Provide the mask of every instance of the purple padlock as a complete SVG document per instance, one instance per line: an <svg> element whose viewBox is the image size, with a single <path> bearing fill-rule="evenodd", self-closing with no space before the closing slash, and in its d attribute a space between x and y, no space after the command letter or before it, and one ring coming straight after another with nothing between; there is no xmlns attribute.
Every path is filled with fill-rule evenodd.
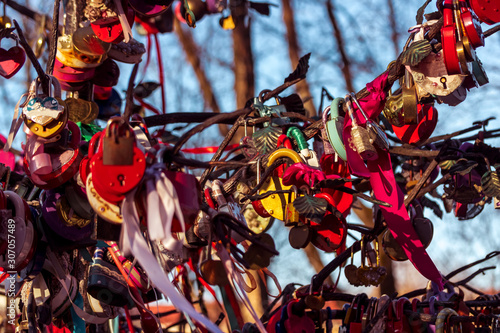
<svg viewBox="0 0 500 333"><path fill-rule="evenodd" d="M92 230L92 225L88 224L81 228L74 226L69 226L64 223L59 216L57 210L57 200L61 197L60 193L50 190L45 193L47 194L43 202L42 211L42 215L46 223L54 233L66 239L73 241L80 241L91 236Z"/></svg>

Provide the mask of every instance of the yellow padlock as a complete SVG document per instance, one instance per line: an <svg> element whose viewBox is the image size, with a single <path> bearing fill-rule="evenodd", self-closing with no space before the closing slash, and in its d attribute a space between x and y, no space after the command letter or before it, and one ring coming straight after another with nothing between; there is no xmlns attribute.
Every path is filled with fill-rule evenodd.
<svg viewBox="0 0 500 333"><path fill-rule="evenodd" d="M277 194L273 194L261 200L263 206L270 215L279 220L284 221L285 217L285 210L289 200L289 193L279 193ZM284 157L288 157L295 163L303 163L303 161L298 153L290 149L283 148L277 150L270 154L267 165L269 167L279 158ZM269 176L259 191L259 194L263 194L270 191L283 190L289 190L293 186L283 186L281 178L275 176Z"/></svg>

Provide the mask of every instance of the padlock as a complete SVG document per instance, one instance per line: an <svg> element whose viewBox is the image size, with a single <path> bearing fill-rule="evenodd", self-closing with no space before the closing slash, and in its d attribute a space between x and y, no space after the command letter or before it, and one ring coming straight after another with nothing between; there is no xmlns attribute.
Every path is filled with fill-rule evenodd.
<svg viewBox="0 0 500 333"><path fill-rule="evenodd" d="M481 178L481 185L483 193L488 196L491 197L495 198L496 197L500 197L500 179L496 170L491 170L491 166L487 162L488 170Z"/></svg>
<svg viewBox="0 0 500 333"><path fill-rule="evenodd" d="M223 184L219 179L212 181L212 192L215 199L217 203L217 211L219 212L226 213L230 215L243 226L247 227L247 223L244 216L241 212L240 206L234 202L234 200L231 195L226 199L223 193ZM241 235L237 233L232 233L232 238L238 243L242 242L245 238Z"/></svg>
<svg viewBox="0 0 500 333"><path fill-rule="evenodd" d="M361 254L362 258L361 265L357 272L358 278L361 283L366 286L378 286L385 278L387 274L386 268L380 265L380 250L379 245L378 238L375 239L376 264L368 266L365 265L365 261L366 253L368 252L367 248L371 245L365 241L364 236L361 242Z"/></svg>
<svg viewBox="0 0 500 333"><path fill-rule="evenodd" d="M54 190L49 190L44 193L44 198L41 198L42 210L41 208L44 224L44 225L49 227L52 232L65 240L76 242L81 241L85 239L89 239L93 230L93 225L90 224L90 221L71 221L67 222L62 219L58 210L58 201L59 203L59 208L62 209L60 200L63 195L62 195ZM67 206L65 208L69 210Z"/></svg>
<svg viewBox="0 0 500 333"><path fill-rule="evenodd" d="M319 161L314 150L310 150L306 141L304 135L300 129L292 125L287 131L287 137L294 138L297 143L299 150L299 154L306 163L308 165L315 168L319 168Z"/></svg>
<svg viewBox="0 0 500 333"><path fill-rule="evenodd" d="M300 218L299 213L295 208L293 205L293 201L298 197L298 190L296 186L294 185L293 184L291 188L293 192L288 197L288 202L285 209L285 217L283 223L284 221L285 226L293 226L300 222Z"/></svg>
<svg viewBox="0 0 500 333"><path fill-rule="evenodd" d="M360 155L363 160L375 160L379 157L374 146L370 141L370 136L368 130L362 126L358 126L354 114L354 110L352 104L350 95L346 95L345 99L348 110L348 112L352 122L351 134L351 142L354 146L355 151Z"/></svg>
<svg viewBox="0 0 500 333"><path fill-rule="evenodd" d="M127 6L124 9L121 0L113 0L114 8L114 13L108 13L111 15L105 16L101 16L95 20L90 19L92 29L98 38L103 41L109 43L119 43L124 40L128 43L132 35L130 26L134 23L135 13L133 9Z"/></svg>
<svg viewBox="0 0 500 333"><path fill-rule="evenodd" d="M76 123L79 122L86 124L90 124L97 118L99 111L98 105L92 101L87 101L79 98L78 91L74 92L67 92L65 103L68 110L69 120Z"/></svg>
<svg viewBox="0 0 500 333"><path fill-rule="evenodd" d="M95 75L91 78L91 82L95 85L101 87L112 87L117 85L119 80L120 74L120 70L118 65L114 60L108 58L108 59L104 60L102 64L95 68Z"/></svg>
<svg viewBox="0 0 500 333"><path fill-rule="evenodd" d="M30 90L30 95L34 97L29 100L27 104L23 109L23 118L25 124L33 134L43 138L49 138L54 137L60 133L65 127L68 120L68 113L64 103L61 99L61 90L59 81L52 76L50 76L50 88L54 88L51 93L51 96L40 95L38 92L40 80L38 78L31 83Z"/></svg>
<svg viewBox="0 0 500 333"><path fill-rule="evenodd" d="M409 306L411 304L409 300L405 297L401 297L396 301L393 302L394 309L393 330L394 333L402 333L411 332L410 324L407 317L404 313L404 306L407 305Z"/></svg>
<svg viewBox="0 0 500 333"><path fill-rule="evenodd" d="M393 95L391 90L389 90L389 94L386 100L384 108L382 112L384 116L389 122L392 126L396 127L400 127L405 125L403 111L403 101L402 94Z"/></svg>
<svg viewBox="0 0 500 333"><path fill-rule="evenodd" d="M128 43L123 41L117 44L112 44L111 48L108 53L108 57L115 60L120 62L125 63L133 64L141 62L143 54L147 53L144 44L132 38Z"/></svg>
<svg viewBox="0 0 500 333"><path fill-rule="evenodd" d="M279 194L273 194L265 198L261 199L262 204L268 213L276 219L283 221L286 207L288 200L289 193L281 193ZM302 162L301 156L291 149L282 148L275 151L269 155L267 166L271 166L279 157L289 157L294 163L298 163ZM259 191L259 194L263 194L269 191L282 190L290 190L292 186L284 186L282 183L281 178L274 176L269 176Z"/></svg>
<svg viewBox="0 0 500 333"><path fill-rule="evenodd" d="M60 61L56 57L54 65L54 71L53 75L61 82L75 83L79 83L87 81L93 78L95 74L95 68L75 68L67 66Z"/></svg>
<svg viewBox="0 0 500 333"><path fill-rule="evenodd" d="M500 17L499 10L500 12L500 7L498 3L494 1L493 2L485 0L470 0L470 4L472 8L477 15L480 20L485 23L491 25L500 22Z"/></svg>
<svg viewBox="0 0 500 333"><path fill-rule="evenodd" d="M416 89L413 78L407 69L405 67L405 74L402 80L401 88L402 88L403 109L404 123L407 124L416 124L419 122L417 106L418 102L416 93Z"/></svg>
<svg viewBox="0 0 500 333"><path fill-rule="evenodd" d="M107 54L111 48L111 44L100 40L95 34L91 26L87 26L76 29L72 36L72 54L75 59L66 60L72 63L71 67L81 68L81 63L83 63L83 67L97 67L107 58ZM68 56L71 57L71 52Z"/></svg>
<svg viewBox="0 0 500 333"><path fill-rule="evenodd" d="M295 306L300 300L292 300L286 307L287 314L287 318L284 322L284 332L302 332L311 333L315 332L315 324L313 320L307 316L303 310L299 311Z"/></svg>
<svg viewBox="0 0 500 333"><path fill-rule="evenodd" d="M447 322L447 318L450 316L458 316L458 313L454 310L450 308L443 308L438 314L436 318L435 325L435 332L438 333L443 333L445 328L445 323ZM455 330L449 330L452 332ZM459 331L462 332L461 328Z"/></svg>
<svg viewBox="0 0 500 333"><path fill-rule="evenodd" d="M57 47L56 58L65 66L78 69L85 69L94 68L100 65L107 58L107 53L110 49L110 45L103 42L98 39L93 32L90 27L77 29L73 35L64 35L59 37ZM74 42L78 45L75 47Z"/></svg>
<svg viewBox="0 0 500 333"><path fill-rule="evenodd" d="M5 78L8 79L14 76L22 67L26 59L26 55L24 49L18 45L19 40L17 36L12 33L6 36L13 39L16 41L16 45L7 50L0 48L0 53L1 57L0 64L0 75ZM1 26L3 22L0 22L0 26ZM7 18L4 15L3 19Z"/></svg>
<svg viewBox="0 0 500 333"><path fill-rule="evenodd" d="M1 215L10 216L7 221L6 227L7 235L12 235L7 238L7 253L2 253L5 255L0 255L0 267L7 271L19 271L24 268L27 264L26 260L33 255L33 242L37 238L35 229L27 217L26 206L24 200L14 192L10 191L3 191L4 203L5 204L3 209L7 209L10 213L4 210Z"/></svg>
<svg viewBox="0 0 500 333"><path fill-rule="evenodd" d="M199 266L200 274L205 281L211 285L215 285L223 287L229 283L228 277L225 270L224 265L221 260L216 260L212 259L212 231L210 231L208 239L208 245L202 250L202 254L200 257L200 262Z"/></svg>
<svg viewBox="0 0 500 333"><path fill-rule="evenodd" d="M121 213L121 208L117 205L108 201L101 197L94 187L92 173L89 173L87 177L86 184L86 191L89 202L94 211L103 219L107 221L112 223L119 224L123 223L123 217Z"/></svg>
<svg viewBox="0 0 500 333"><path fill-rule="evenodd" d="M64 148L64 150L60 149L55 153L45 153L43 150L44 143L41 138L34 136L29 137L26 146L26 154L23 161L24 170L34 184L43 189L50 189L58 187L71 179L77 172L82 159L82 155L79 148L80 140L80 131L78 126L72 122L67 122L68 131L64 132L67 137L71 132L71 139Z"/></svg>
<svg viewBox="0 0 500 333"><path fill-rule="evenodd" d="M370 138L370 142L381 150L388 151L390 145L387 136L382 128L375 122L367 117L367 116L357 99L354 93L351 93L351 98L357 106L359 111L365 119L365 126L368 131Z"/></svg>
<svg viewBox="0 0 500 333"><path fill-rule="evenodd" d="M417 144L426 140L431 136L437 124L438 118L438 112L434 106L427 104L418 104L417 108L419 115L419 123L415 125L404 125L400 127L393 127L394 132L399 139L403 142L409 144Z"/></svg>
<svg viewBox="0 0 500 333"><path fill-rule="evenodd" d="M270 260L274 255L261 246L257 245L256 243L252 243L248 248L243 255L243 258L248 265L250 269L257 270L265 268L270 265ZM258 236L260 241L267 245L270 248L275 249L275 244L273 239L268 233L262 233Z"/></svg>
<svg viewBox="0 0 500 333"><path fill-rule="evenodd" d="M357 287L357 286L361 286L361 282L358 277L357 273L358 267L354 265L353 261L354 253L353 247L351 247L351 263L344 268L344 274L350 284Z"/></svg>
<svg viewBox="0 0 500 333"><path fill-rule="evenodd" d="M295 249L299 249L307 247L311 240L313 236L313 232L308 224L299 224L292 227L289 232L289 237L288 237L290 245Z"/></svg>
<svg viewBox="0 0 500 333"><path fill-rule="evenodd" d="M464 29L471 44L475 48L484 46L484 36L479 19L475 12L469 7L468 3L464 0L460 0L459 3L460 13L460 17L461 23Z"/></svg>
<svg viewBox="0 0 500 333"><path fill-rule="evenodd" d="M65 196L60 196L56 203L56 210L59 218L66 226L82 228L91 223L91 220L80 217L72 208L69 204Z"/></svg>
<svg viewBox="0 0 500 333"><path fill-rule="evenodd" d="M309 294L304 297L304 302L307 307L312 310L319 311L325 306L325 300L322 294L323 294L323 284L319 293L313 293L312 287L315 275L311 278L311 282L309 286Z"/></svg>
<svg viewBox="0 0 500 333"><path fill-rule="evenodd" d="M328 253L333 252L346 245L345 244L347 233L347 223L341 212L336 209L336 205L333 197L327 193L317 193L313 197L325 199L329 205L326 213L321 222L322 223L316 223L311 221L311 227L315 233L315 235L312 239L312 243L318 248Z"/></svg>
<svg viewBox="0 0 500 333"><path fill-rule="evenodd" d="M346 161L347 159L344 143L342 137L343 128L344 124L344 117L341 117L339 114L340 103L343 102L343 98L337 97L332 102L330 106L330 120L325 122L326 131L328 136L328 140L337 154L342 160ZM325 112L326 115L326 109Z"/></svg>
<svg viewBox="0 0 500 333"><path fill-rule="evenodd" d="M145 154L137 147L134 134L122 118L113 118L108 121L108 125L101 138L101 142L94 156L89 149L90 165L90 170L94 175L94 179L93 183L95 188L105 199L116 203L122 200L125 194L137 186L143 177L146 166Z"/></svg>

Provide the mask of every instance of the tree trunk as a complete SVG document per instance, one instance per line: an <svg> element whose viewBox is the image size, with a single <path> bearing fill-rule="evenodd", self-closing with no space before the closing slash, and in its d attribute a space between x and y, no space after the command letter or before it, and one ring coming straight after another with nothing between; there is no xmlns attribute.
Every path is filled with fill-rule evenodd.
<svg viewBox="0 0 500 333"><path fill-rule="evenodd" d="M231 14L235 24L235 28L232 33L233 42L234 66L234 88L236 100L236 105L237 109L243 108L249 99L255 97L255 85L254 62L251 41L251 22L247 15L246 1L239 1L231 2ZM238 143L244 134L244 128L239 128L231 143Z"/></svg>
<svg viewBox="0 0 500 333"><path fill-rule="evenodd" d="M191 31L183 28L178 20L174 18L174 29L183 48L186 56L186 58L192 67L198 80L205 102L214 113L220 113L220 109L211 84L206 75L203 67L201 63L200 54L198 46L193 38ZM228 132L228 127L224 124L219 124L219 131L224 137Z"/></svg>
<svg viewBox="0 0 500 333"><path fill-rule="evenodd" d="M341 30L339 26L335 15L335 11L333 3L333 0L328 0L326 3L327 9L327 13L333 28L338 50L341 57L341 68L344 78L346 85L346 89L350 92L355 92L353 84L353 80L350 66L351 62L347 53L345 49L345 45Z"/></svg>
<svg viewBox="0 0 500 333"><path fill-rule="evenodd" d="M283 20L285 24L287 32L288 47L292 68L296 67L301 56L299 47L297 34L295 28L294 12L291 4L291 0L282 0L283 8ZM316 115L317 113L310 90L308 84L306 80L303 80L296 84L296 90L299 95L304 101L304 107L305 107L307 116L311 117Z"/></svg>

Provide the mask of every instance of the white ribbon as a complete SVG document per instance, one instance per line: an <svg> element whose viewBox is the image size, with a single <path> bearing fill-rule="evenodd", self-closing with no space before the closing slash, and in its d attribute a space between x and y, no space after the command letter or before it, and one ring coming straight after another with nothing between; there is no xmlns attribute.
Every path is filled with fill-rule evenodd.
<svg viewBox="0 0 500 333"><path fill-rule="evenodd" d="M261 333L268 333L261 321L255 310L252 306L247 294L244 289L245 282L242 280L242 276L236 272L234 265L227 251L224 247L221 242L216 242L216 248L217 252L221 260L228 275L229 279L228 279L232 287L238 294L242 300L243 303L255 321L255 323Z"/></svg>
<svg viewBox="0 0 500 333"><path fill-rule="evenodd" d="M192 305L179 292L171 282L169 278L152 253L141 232L139 225L139 219L135 205L135 194L136 190L132 190L125 198L122 205L123 222L120 240L120 247L125 254L132 254L138 261L147 273L153 283L172 303L179 311L184 312L211 332L223 333L220 329L206 317L196 311Z"/></svg>
<svg viewBox="0 0 500 333"><path fill-rule="evenodd" d="M182 232L185 232L185 223L177 194L174 186L170 180L166 177L161 166L157 165L153 165L151 169L148 169L146 176L147 202L147 222L149 238L153 241L160 241L167 250L182 254L182 242L174 238L171 231L174 215L181 225Z"/></svg>

